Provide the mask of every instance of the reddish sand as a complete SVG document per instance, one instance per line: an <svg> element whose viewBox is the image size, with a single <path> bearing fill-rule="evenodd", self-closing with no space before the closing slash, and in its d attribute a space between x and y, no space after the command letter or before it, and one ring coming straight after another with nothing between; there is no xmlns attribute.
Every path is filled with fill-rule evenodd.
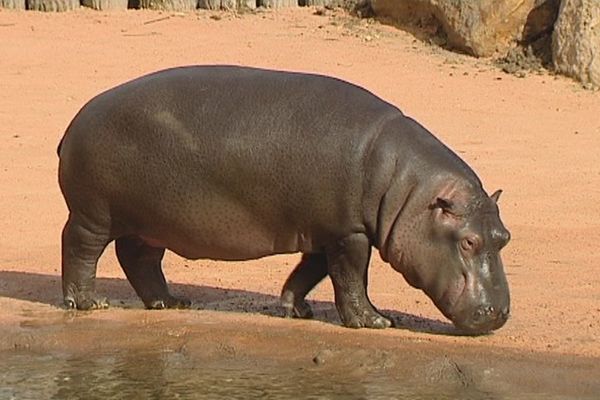
<svg viewBox="0 0 600 400"><path fill-rule="evenodd" d="M43 327L45 314L50 327L60 303L60 232L68 214L56 180L57 161L56 146L70 120L84 103L99 92L145 73L179 65L225 63L324 73L362 85L422 122L475 168L489 192L502 187L501 213L514 238L502 254L512 294L512 316L506 326L492 335L474 338L445 335L452 330L424 293L409 287L402 278L376 256L372 261L369 290L373 303L392 314L400 328L376 333L350 331L339 327L330 282L323 282L311 295L319 322L293 321L246 313L278 315L277 298L283 283L299 256L280 256L242 263L184 260L170 253L165 260L165 272L175 292L190 296L199 307L222 311L204 313L222 325L243 328L250 320L262 330L291 328L328 336L373 335L385 342L417 340L455 348L478 346L485 349L600 357L600 169L597 158L600 147L600 93L583 90L572 80L539 73L519 78L504 74L489 61L464 57L421 43L403 31L338 15L316 16L313 9L300 9L238 15L223 13L176 14L139 11L108 13L85 10L61 14L0 11L0 300L2 329L17 330L34 317ZM116 307L97 313L104 321L149 318L165 319L167 314L146 314L124 277L110 246L99 264L99 288ZM1 335L0 349L18 345L11 336Z"/></svg>

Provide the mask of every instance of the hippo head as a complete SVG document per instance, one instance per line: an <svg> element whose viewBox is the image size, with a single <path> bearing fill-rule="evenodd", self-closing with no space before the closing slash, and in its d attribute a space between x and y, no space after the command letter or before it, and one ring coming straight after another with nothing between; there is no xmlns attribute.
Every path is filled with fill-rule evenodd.
<svg viewBox="0 0 600 400"><path fill-rule="evenodd" d="M467 334L481 334L500 328L508 319L510 303L509 290L499 251L510 241L510 234L501 221L497 204L501 190L488 197L483 191L473 195L466 191L454 190L448 193L439 194L428 200L429 204L425 211L417 214L408 224L395 224L390 234L386 255L393 267L400 272L411 285L421 289L429 296L444 315L451 320L460 331Z"/></svg>

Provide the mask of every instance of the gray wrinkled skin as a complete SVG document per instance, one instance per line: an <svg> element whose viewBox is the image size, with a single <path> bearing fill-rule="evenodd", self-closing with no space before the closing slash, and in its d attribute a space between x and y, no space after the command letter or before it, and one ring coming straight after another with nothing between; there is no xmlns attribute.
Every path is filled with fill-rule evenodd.
<svg viewBox="0 0 600 400"><path fill-rule="evenodd" d="M503 326L509 314L509 292L499 252L509 239L496 204L500 192L488 197L474 172L422 126L366 90L330 77L224 66L175 68L148 75L107 91L88 102L71 123L59 147L59 183L70 212L62 237L62 274L65 305L76 309L106 308L107 300L97 295L94 286L97 260L109 242L115 240L118 259L134 289L148 308L189 307L190 301L170 295L160 264L166 248L189 259L246 260L281 253L303 253L303 257L282 288L282 302L288 316L311 317L311 309L304 300L307 293L327 275L332 279L337 309L345 326L380 328L391 326L390 320L379 314L367 297L367 270L372 247L414 286L423 289L441 311L465 333L480 334Z"/></svg>

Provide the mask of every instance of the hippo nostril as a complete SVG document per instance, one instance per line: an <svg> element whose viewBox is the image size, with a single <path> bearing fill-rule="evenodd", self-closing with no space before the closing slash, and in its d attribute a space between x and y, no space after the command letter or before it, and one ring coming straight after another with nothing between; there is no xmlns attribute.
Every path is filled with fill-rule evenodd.
<svg viewBox="0 0 600 400"><path fill-rule="evenodd" d="M488 317L495 314L496 309L492 306L483 306L476 309L473 314L475 319L480 319L484 317Z"/></svg>

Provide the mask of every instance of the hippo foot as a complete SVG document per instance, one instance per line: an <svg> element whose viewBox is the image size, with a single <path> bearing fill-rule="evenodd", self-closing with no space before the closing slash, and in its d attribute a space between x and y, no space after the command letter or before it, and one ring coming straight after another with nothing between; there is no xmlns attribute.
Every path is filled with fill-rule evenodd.
<svg viewBox="0 0 600 400"><path fill-rule="evenodd" d="M191 300L181 297L169 296L168 298L162 299L153 300L149 302L145 302L146 309L152 309L156 310L163 309L187 309L191 307Z"/></svg>
<svg viewBox="0 0 600 400"><path fill-rule="evenodd" d="M391 320L383 316L378 313L373 311L374 312L365 312L359 316L353 316L349 318L342 318L344 326L351 328L364 328L362 327L377 329L382 329L390 327L393 325Z"/></svg>
<svg viewBox="0 0 600 400"><path fill-rule="evenodd" d="M309 319L313 317L312 309L304 299L296 300L294 294L290 291L285 291L281 297L281 303L284 310L284 318L294 318Z"/></svg>
<svg viewBox="0 0 600 400"><path fill-rule="evenodd" d="M109 303L106 297L98 296L94 294L92 295L84 296L80 294L77 300L72 296L66 296L64 299L64 307L67 309L90 310L101 309L105 309L109 307Z"/></svg>

